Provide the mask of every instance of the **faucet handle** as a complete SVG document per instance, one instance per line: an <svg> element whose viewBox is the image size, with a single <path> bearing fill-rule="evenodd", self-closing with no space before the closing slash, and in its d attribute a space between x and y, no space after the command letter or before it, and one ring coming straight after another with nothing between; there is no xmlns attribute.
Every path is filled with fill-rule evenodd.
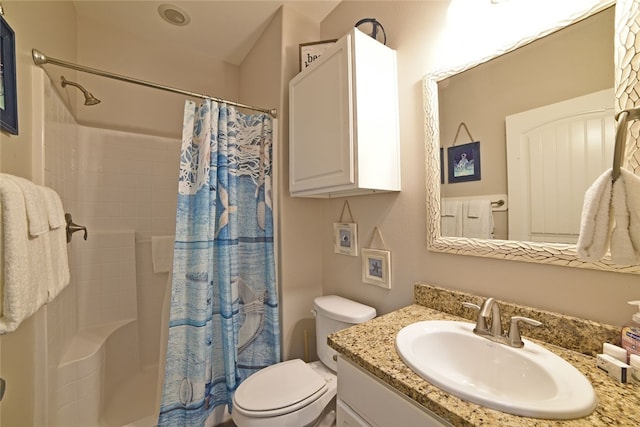
<svg viewBox="0 0 640 427"><path fill-rule="evenodd" d="M478 314L475 329L474 327L474 332L487 331L488 331L488 328L486 324L486 320L484 316L481 315L481 307L476 304L469 302L463 302L462 305L467 308L473 309L478 311Z"/></svg>
<svg viewBox="0 0 640 427"><path fill-rule="evenodd" d="M463 302L462 305L467 308L474 309L479 311L481 307L476 304L469 302Z"/></svg>
<svg viewBox="0 0 640 427"><path fill-rule="evenodd" d="M518 322L522 322L532 326L539 326L543 324L536 320L525 317L519 316L513 316L510 320L510 325L508 333L508 341L510 346L517 347L523 347L524 343L521 338Z"/></svg>

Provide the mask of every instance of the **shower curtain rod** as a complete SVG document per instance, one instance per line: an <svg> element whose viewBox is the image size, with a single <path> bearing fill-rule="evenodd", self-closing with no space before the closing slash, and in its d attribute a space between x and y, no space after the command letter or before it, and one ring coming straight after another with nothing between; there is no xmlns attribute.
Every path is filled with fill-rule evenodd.
<svg viewBox="0 0 640 427"><path fill-rule="evenodd" d="M277 109L265 109L248 105L211 96L188 91L147 81L137 79L104 71L83 66L47 56L36 49L32 49L32 55L33 61L36 65L41 66L47 63L109 78L152 88L203 99L209 99L217 102L226 103L234 106L270 114L273 118L277 117Z"/></svg>

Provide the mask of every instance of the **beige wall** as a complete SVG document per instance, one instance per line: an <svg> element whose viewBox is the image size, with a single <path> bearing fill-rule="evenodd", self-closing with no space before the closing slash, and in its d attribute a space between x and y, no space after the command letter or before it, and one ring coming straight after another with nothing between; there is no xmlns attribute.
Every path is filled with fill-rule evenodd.
<svg viewBox="0 0 640 427"><path fill-rule="evenodd" d="M192 51L188 47L172 44L171 40L160 41L140 37L113 25L99 23L85 16L78 16L78 63L91 67L138 79L233 100L238 99L239 85L238 67L212 58L208 55ZM77 107L77 119L82 124L98 127L172 137L181 137L184 96L79 72L78 81L103 102L93 107ZM68 69L56 68L56 74L68 73Z"/></svg>
<svg viewBox="0 0 640 427"><path fill-rule="evenodd" d="M315 359L315 325L311 311L313 298L322 294L322 250L321 241L322 203L317 200L294 198L289 197L288 173L289 169L288 142L288 82L299 72L299 43L318 40L320 28L318 23L313 22L292 8L284 7L281 50L283 57L281 83L281 108L279 118L282 145L278 147L279 152L277 158L279 203L278 208L280 280L282 307L282 321L283 359L305 358L305 337L307 337L309 359Z"/></svg>
<svg viewBox="0 0 640 427"><path fill-rule="evenodd" d="M2 2L5 10L5 18L16 34L17 89L18 95L18 119L19 135L15 136L0 131L1 162L0 170L5 173L31 178L31 72L34 67L30 51L35 48L52 55L60 55L75 61L76 53L76 33L75 10L70 2L25 1L6 0Z"/></svg>
<svg viewBox="0 0 640 427"><path fill-rule="evenodd" d="M411 303L413 283L418 280L454 289L458 289L617 325L623 324L634 312L625 302L638 297L640 280L637 275L630 275L484 258L434 253L426 251L423 131L421 78L434 69L432 53L445 18L447 2L373 2L343 1L321 25L321 39L340 37L361 17L376 17L385 27L389 46L397 50L399 79L403 192L392 194L354 197L349 199L353 214L358 223L360 246L366 246L374 226L378 226L392 255L393 290L388 291L361 283L360 258L333 254L332 223L338 219L344 200L330 200L323 203L322 239L323 243L323 289L325 293L337 293L372 305L383 313Z"/></svg>

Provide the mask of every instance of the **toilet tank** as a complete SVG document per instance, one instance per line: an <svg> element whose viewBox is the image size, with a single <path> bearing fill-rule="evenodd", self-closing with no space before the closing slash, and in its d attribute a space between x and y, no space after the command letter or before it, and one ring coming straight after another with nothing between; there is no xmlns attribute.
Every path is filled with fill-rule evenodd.
<svg viewBox="0 0 640 427"><path fill-rule="evenodd" d="M328 367L334 371L337 371L337 363L333 358L336 352L327 345L327 336L333 333L351 326L368 321L376 316L376 312L375 308L335 295L317 297L314 300L314 309L316 329L316 346L319 359Z"/></svg>

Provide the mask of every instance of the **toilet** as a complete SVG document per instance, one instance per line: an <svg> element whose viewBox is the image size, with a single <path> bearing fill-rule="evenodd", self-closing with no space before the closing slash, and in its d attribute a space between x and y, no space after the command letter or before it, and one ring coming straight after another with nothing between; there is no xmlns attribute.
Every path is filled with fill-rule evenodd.
<svg viewBox="0 0 640 427"><path fill-rule="evenodd" d="M376 313L374 308L335 295L315 297L313 312L315 316L317 353L320 361L306 363L299 359L282 362L263 369L246 379L237 389L234 395L232 417L234 423L239 427L298 427L315 426L322 427L334 425L335 415L335 399L337 388L337 363L334 359L336 352L327 345L327 335L356 324L362 323L375 317Z"/></svg>

